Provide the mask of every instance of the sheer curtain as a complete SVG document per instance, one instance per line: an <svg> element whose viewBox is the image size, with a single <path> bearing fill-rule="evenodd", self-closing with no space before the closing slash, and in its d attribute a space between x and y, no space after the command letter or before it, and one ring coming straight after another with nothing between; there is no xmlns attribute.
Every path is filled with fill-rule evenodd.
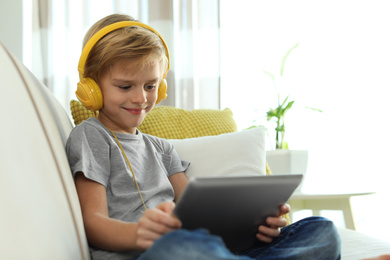
<svg viewBox="0 0 390 260"><path fill-rule="evenodd" d="M219 6L219 0L63 0L32 0L32 32L31 41L26 41L27 45L31 44L28 65L35 75L49 87L65 108L69 108L69 101L76 98L74 94L78 80L77 64L81 51L84 34L93 23L105 16L114 13L128 14L139 20L152 26L162 34L169 47L171 58L171 68L167 76L168 86L168 98L160 104L189 109L200 108L219 108L219 18L218 14Z"/></svg>
<svg viewBox="0 0 390 260"><path fill-rule="evenodd" d="M219 47L220 43L219 38L219 0L182 0L180 1L175 1L174 12L174 68L176 88L176 106L188 109L199 108L219 108L220 92L220 66Z"/></svg>

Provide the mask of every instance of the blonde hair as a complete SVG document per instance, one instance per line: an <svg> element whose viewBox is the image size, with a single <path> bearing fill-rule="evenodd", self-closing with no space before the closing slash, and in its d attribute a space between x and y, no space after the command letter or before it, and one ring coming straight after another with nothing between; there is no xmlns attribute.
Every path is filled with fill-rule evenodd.
<svg viewBox="0 0 390 260"><path fill-rule="evenodd" d="M149 65L157 62L160 64L161 76L167 71L168 65L168 60L164 45L158 35L148 29L142 27L128 26L112 31L99 40L92 48L87 58L84 69L84 78L88 77L94 79L99 85L99 78L107 72L114 63L121 62L128 62L135 63L141 69ZM101 29L113 23L124 21L135 21L131 16L118 14L112 14L98 21L89 29L84 38L83 47L94 34Z"/></svg>

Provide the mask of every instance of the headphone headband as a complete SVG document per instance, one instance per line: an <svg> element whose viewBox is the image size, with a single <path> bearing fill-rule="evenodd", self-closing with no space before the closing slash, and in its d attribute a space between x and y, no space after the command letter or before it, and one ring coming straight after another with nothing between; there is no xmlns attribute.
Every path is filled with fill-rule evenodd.
<svg viewBox="0 0 390 260"><path fill-rule="evenodd" d="M80 58L78 66L79 76L80 80L84 78L84 69L86 61L91 50L96 43L103 37L107 34L117 29L129 26L138 26L149 30L158 35L165 49L168 62L168 67L165 73L163 78L165 78L170 67L169 54L168 48L166 43L163 38L156 30L149 26L140 22L136 21L124 21L120 22L114 23L105 27L101 29L90 38L87 43L84 47Z"/></svg>

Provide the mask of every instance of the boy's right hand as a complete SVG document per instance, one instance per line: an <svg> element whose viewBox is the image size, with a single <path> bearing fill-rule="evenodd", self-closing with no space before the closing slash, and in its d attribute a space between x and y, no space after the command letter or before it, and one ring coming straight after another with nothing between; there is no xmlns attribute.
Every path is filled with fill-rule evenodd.
<svg viewBox="0 0 390 260"><path fill-rule="evenodd" d="M138 223L136 244L141 250L145 250L149 248L153 244L155 240L159 238L163 235L167 233L175 230L181 228L181 224L180 220L176 218L171 214L175 206L174 202L163 202L153 209L149 209L145 210L144 214L140 219Z"/></svg>

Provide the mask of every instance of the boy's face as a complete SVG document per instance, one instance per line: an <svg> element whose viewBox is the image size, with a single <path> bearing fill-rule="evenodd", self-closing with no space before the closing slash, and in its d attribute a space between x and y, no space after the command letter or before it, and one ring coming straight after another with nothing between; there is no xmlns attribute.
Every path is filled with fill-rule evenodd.
<svg viewBox="0 0 390 260"><path fill-rule="evenodd" d="M158 62L146 66L142 69L138 69L137 64L126 62L116 62L99 80L103 98L103 108L99 111L99 115L98 119L107 127L114 131L118 132L135 134L137 128L142 122L147 114L154 106L157 99L158 89L161 77L160 66Z"/></svg>

